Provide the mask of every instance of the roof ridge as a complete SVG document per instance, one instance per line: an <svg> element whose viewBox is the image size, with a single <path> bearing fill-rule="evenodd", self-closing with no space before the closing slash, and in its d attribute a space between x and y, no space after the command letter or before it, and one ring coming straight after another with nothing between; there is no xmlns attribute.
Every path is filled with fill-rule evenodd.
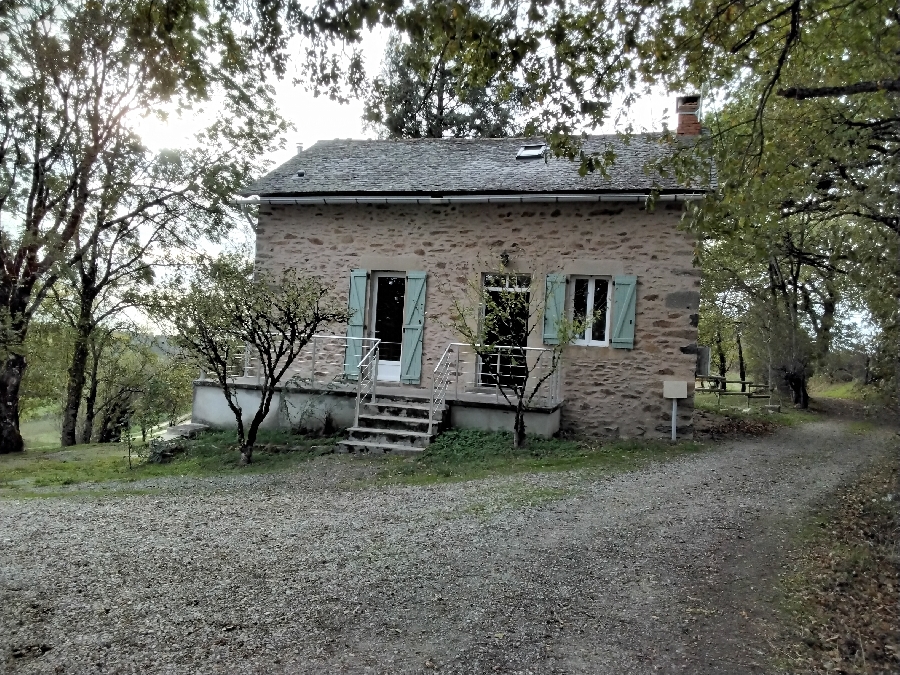
<svg viewBox="0 0 900 675"><path fill-rule="evenodd" d="M356 144L408 144L431 143L465 143L478 144L501 143L517 141L539 141L548 142L544 135L533 135L531 136L484 137L449 137L435 138L431 137L411 138L397 138L383 139L351 138L320 139L308 147L307 150L319 145ZM654 131L626 134L618 133L596 134L574 137L578 140L622 139L658 137L662 136L663 132Z"/></svg>

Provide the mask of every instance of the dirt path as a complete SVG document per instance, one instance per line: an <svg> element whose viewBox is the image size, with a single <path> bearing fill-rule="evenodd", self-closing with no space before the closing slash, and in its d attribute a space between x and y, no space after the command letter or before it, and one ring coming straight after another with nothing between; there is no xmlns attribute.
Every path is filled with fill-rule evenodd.
<svg viewBox="0 0 900 675"><path fill-rule="evenodd" d="M868 461L897 445L893 431L854 433L843 423L828 420L783 430L767 438L731 442L709 452L610 479L588 473L531 475L438 486L348 489L340 482L342 467L323 459L313 472L199 481L158 481L163 494L97 499L0 500L0 639L5 650L0 671L19 673L71 672L208 673L667 673L730 674L767 672L774 582L801 517L816 503Z"/></svg>

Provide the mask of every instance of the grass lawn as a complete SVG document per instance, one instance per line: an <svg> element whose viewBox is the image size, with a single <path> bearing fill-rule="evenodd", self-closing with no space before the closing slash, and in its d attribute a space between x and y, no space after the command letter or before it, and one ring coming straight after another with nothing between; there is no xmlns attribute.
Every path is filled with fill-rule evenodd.
<svg viewBox="0 0 900 675"><path fill-rule="evenodd" d="M673 445L666 441L649 440L599 441L577 441L530 437L526 447L518 450L512 447L512 434L471 430L451 430L443 433L421 456L410 458L390 457L377 474L377 483L423 484L479 478L487 476L542 471L556 471L589 468L613 472L634 470L652 461L661 461L700 451L704 446L693 442L680 442Z"/></svg>
<svg viewBox="0 0 900 675"><path fill-rule="evenodd" d="M124 444L84 445L62 450L57 447L30 450L23 454L0 456L0 496L26 496L35 488L47 488L113 481L128 482L161 476L214 475L290 470L316 455L329 452L336 439L310 437L282 432L263 432L256 447L252 466L241 468L233 434L229 432L208 432L186 443L187 449L167 464L144 464L139 454L133 454L130 469ZM663 441L638 440L607 442L529 438L527 447L519 450L512 448L512 434L466 430L451 430L443 434L422 455L415 457L363 457L361 461L372 462L376 484L397 483L422 484L471 479L493 475L588 468L616 472L636 469L651 461L660 461L699 451L703 446L690 441L673 445Z"/></svg>
<svg viewBox="0 0 900 675"><path fill-rule="evenodd" d="M314 438L279 432L262 432L250 467L240 467L233 432L211 432L186 442L186 451L167 464L149 464L142 461L140 444L132 454L132 467L129 468L127 449L122 443L80 445L61 450L58 442L43 447L29 444L26 453L11 455L0 455L0 494L7 496L18 496L29 489L111 481L131 481L160 476L210 475L214 474L277 471L292 467L321 452L320 446L330 447L335 439Z"/></svg>
<svg viewBox="0 0 900 675"><path fill-rule="evenodd" d="M52 448L59 448L61 430L59 415L51 413L39 416L25 421L20 424L20 430L28 450L38 450Z"/></svg>
<svg viewBox="0 0 900 675"><path fill-rule="evenodd" d="M746 406L746 400L736 396L723 397L719 406L715 395L710 393L697 393L695 397L695 409L710 412L728 417L772 422L780 426L791 426L810 421L816 418L816 414L808 410L794 409L790 403L783 403L781 412L771 413L765 410L764 406L768 403L768 399L753 399L749 410Z"/></svg>

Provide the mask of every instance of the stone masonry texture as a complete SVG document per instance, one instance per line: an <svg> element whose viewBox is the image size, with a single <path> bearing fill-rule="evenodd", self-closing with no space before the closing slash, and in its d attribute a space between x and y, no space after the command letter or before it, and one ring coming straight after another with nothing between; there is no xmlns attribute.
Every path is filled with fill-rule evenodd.
<svg viewBox="0 0 900 675"><path fill-rule="evenodd" d="M667 437L671 422L671 402L662 398L663 380L687 380L689 399L679 402L678 436L691 435L700 273L693 265L694 237L678 229L682 213L681 205L659 205L652 211L634 203L535 204L260 206L256 248L257 264L274 272L290 266L333 283L336 295L347 298L350 269L366 268L365 260L383 260L383 271L424 271L428 273L421 387L430 387L430 375L448 343L461 340L445 322L454 298L464 298L468 284L483 273L496 271L501 251L509 253L511 269L535 276L535 286L542 289L546 272L581 274L588 268L638 276L634 350L572 345L566 348L562 370L562 431L578 436ZM540 346L540 325L530 345Z"/></svg>

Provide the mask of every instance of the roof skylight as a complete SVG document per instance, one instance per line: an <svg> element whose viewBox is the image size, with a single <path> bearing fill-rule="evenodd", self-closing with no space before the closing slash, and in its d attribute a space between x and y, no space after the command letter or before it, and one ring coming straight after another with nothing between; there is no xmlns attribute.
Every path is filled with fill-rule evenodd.
<svg viewBox="0 0 900 675"><path fill-rule="evenodd" d="M545 153L546 145L547 144L542 143L538 144L530 144L522 146L519 150L516 156L516 160L525 160L542 159Z"/></svg>

